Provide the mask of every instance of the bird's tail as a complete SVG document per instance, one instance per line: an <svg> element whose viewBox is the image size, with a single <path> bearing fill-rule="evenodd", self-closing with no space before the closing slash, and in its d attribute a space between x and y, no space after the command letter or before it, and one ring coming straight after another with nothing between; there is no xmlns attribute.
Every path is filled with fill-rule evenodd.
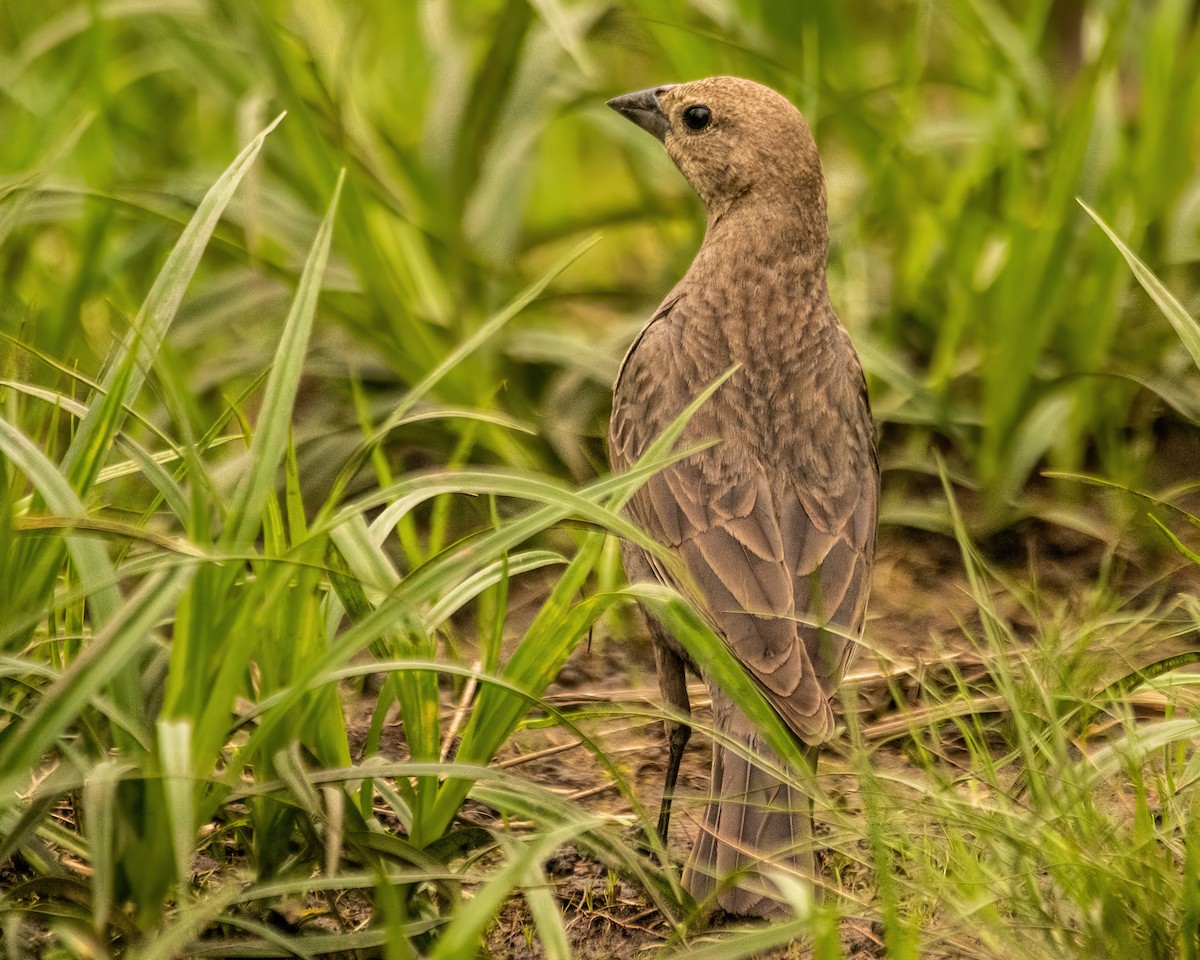
<svg viewBox="0 0 1200 960"><path fill-rule="evenodd" d="M783 766L747 718L735 709L717 712L718 730L743 744L757 762L726 746L714 744L710 798L701 828L683 876L684 886L698 902L708 898L717 890L716 904L730 914L758 917L792 915L792 909L781 899L772 877L783 874L811 883L815 878L812 800L801 789L782 781L759 763ZM818 748L806 748L811 771L815 772ZM813 885L814 897L820 888Z"/></svg>

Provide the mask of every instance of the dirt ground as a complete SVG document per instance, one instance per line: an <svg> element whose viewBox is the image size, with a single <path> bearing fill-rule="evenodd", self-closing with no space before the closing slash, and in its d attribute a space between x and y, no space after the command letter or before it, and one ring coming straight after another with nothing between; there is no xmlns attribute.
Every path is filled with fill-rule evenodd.
<svg viewBox="0 0 1200 960"><path fill-rule="evenodd" d="M978 609L970 593L958 547L950 538L895 528L881 535L867 635L873 653L860 656L846 682L858 686L858 711L866 731L887 732L887 724L897 722L893 697L896 689L916 691L923 673L945 665L947 657L971 658L968 636L978 625ZM648 956L671 939L672 929L639 889L569 846L559 851L545 866L563 910L575 957L614 960ZM1083 605L1106 560L1106 549L1094 540L1056 527L1032 524L994 544L989 561L1001 575L1026 585L1036 578L1037 607L1061 610ZM606 772L573 736L558 726L524 731L507 743L496 764L590 809L634 821L633 809ZM594 704L654 707L659 703L652 652L648 640L618 641L600 630L573 655L547 696L556 707L567 709ZM633 717L617 717L595 722L588 727L629 781L646 810L657 811L667 753L658 722ZM710 747L704 735L695 735L685 756L670 843L682 863L690 850L709 777ZM525 901L514 896L490 930L486 950L496 960L543 957ZM1195 568L1176 562L1130 565L1121 579L1122 593L1145 601L1200 587ZM884 956L880 932L867 921L846 919L840 932L846 958L864 960ZM1018 636L1033 634L1034 618L1012 592L998 587L992 594L996 609ZM699 720L707 720L708 697L701 683L691 685L693 709ZM384 752L403 757L402 733L394 726L385 735ZM805 958L811 955L801 943L769 957ZM470 807L463 814L485 824L492 822L490 810ZM540 592L533 587L526 601L531 617Z"/></svg>

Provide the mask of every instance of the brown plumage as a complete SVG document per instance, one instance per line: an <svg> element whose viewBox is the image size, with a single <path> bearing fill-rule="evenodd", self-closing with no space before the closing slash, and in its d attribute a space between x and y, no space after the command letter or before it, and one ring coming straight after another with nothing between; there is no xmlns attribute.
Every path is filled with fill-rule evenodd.
<svg viewBox="0 0 1200 960"><path fill-rule="evenodd" d="M615 385L609 445L613 469L626 469L699 392L736 363L739 368L693 416L681 442L720 441L652 477L629 504L635 522L681 557L692 583L678 582L645 552L627 542L623 553L630 581L659 581L689 592L812 758L835 729L830 701L852 655L865 615L874 549L879 485L874 432L859 360L828 299L826 276L828 237L824 180L815 144L803 116L780 94L745 79L718 77L628 94L609 105L657 137L708 208L706 237L689 270L663 301L626 355ZM714 748L711 800L683 881L701 899L735 870L739 876L716 900L729 913L768 916L783 910L769 879L775 868L813 876L811 801L736 751L719 745ZM684 665L697 669L677 641L651 617L661 687L668 706L688 712ZM709 680L717 729L771 762L779 763L745 715ZM669 722L670 755L660 830L666 838L671 790L689 728Z"/></svg>

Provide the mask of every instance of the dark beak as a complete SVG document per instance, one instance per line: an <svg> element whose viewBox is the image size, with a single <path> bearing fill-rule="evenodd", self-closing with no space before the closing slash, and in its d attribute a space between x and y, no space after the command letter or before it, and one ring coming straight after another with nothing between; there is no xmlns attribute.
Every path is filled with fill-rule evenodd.
<svg viewBox="0 0 1200 960"><path fill-rule="evenodd" d="M667 85L622 95L607 101L607 105L615 110L661 141L665 141L665 136L669 126L669 122L659 103L658 96L671 87Z"/></svg>

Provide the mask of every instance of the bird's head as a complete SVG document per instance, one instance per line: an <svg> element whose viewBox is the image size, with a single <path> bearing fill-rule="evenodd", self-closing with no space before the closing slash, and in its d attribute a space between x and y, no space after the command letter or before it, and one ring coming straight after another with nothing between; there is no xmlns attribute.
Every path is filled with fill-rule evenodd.
<svg viewBox="0 0 1200 960"><path fill-rule="evenodd" d="M769 88L749 80L722 76L642 90L609 100L608 105L663 142L668 153L707 206L711 217L743 202L796 209L804 216L825 221L824 181L816 146L804 117L786 98Z"/></svg>

